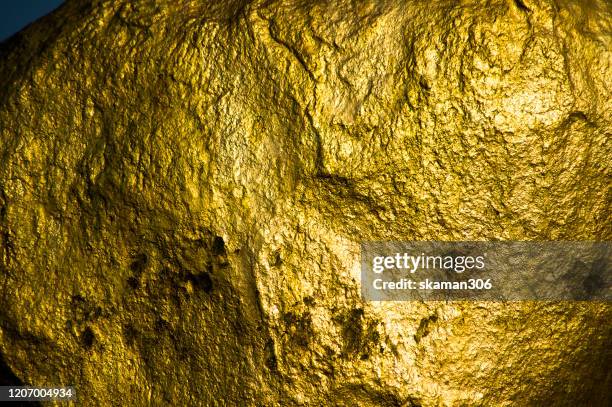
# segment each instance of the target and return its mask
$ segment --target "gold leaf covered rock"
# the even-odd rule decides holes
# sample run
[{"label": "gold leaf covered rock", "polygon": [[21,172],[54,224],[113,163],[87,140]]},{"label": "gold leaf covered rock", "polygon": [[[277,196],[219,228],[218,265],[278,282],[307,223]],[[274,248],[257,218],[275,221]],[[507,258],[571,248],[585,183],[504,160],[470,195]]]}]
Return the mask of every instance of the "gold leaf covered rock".
[{"label": "gold leaf covered rock", "polygon": [[609,1],[347,1],[120,1],[71,1],[1,45],[0,80],[0,347],[6,367],[24,383],[39,385],[75,385],[81,405],[450,406],[608,405],[610,401],[610,348],[612,311],[608,303],[566,302],[365,302],[359,293],[359,243],[368,240],[611,240],[610,178],[612,114],[611,7]]}]

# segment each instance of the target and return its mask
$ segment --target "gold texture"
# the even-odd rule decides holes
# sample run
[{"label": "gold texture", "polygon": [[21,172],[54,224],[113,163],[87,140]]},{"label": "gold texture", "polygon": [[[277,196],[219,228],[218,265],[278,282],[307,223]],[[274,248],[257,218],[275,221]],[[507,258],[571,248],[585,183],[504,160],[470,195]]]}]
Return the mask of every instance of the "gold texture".
[{"label": "gold texture", "polygon": [[566,302],[364,302],[359,295],[359,242],[366,240],[608,240],[612,237],[610,176],[612,113],[611,2],[602,0],[378,1],[95,1],[71,1],[0,46],[0,347],[6,365],[22,382],[37,385],[75,385],[80,405],[435,406],[605,406],[610,404],[612,311],[608,303]]}]

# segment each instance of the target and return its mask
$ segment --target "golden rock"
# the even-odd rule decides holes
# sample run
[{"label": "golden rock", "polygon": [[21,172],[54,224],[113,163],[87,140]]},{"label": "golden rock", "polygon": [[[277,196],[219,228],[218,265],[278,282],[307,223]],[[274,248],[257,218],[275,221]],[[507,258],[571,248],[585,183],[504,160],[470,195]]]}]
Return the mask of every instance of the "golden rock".
[{"label": "golden rock", "polygon": [[612,7],[609,1],[521,0],[404,2],[399,0],[279,1],[76,1],[71,1],[1,45],[0,98],[0,347],[8,373],[31,385],[75,385],[81,405],[434,406],[605,406],[610,404],[612,309],[606,302],[365,302],[359,293],[359,243],[366,240],[609,240],[612,236],[610,179],[612,115]]}]

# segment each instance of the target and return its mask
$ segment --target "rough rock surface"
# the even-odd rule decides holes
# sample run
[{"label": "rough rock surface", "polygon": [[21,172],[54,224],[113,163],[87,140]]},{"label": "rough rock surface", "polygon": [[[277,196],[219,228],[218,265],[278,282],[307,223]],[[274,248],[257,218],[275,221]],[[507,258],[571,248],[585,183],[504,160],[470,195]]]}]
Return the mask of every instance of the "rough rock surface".
[{"label": "rough rock surface", "polygon": [[610,405],[612,308],[606,303],[363,302],[359,294],[359,242],[363,240],[608,240],[612,237],[610,177],[612,113],[611,4],[607,1],[323,1],[93,1],[71,1],[0,46],[0,342],[5,368],[26,384],[74,384],[86,405],[230,405],[456,406]]}]

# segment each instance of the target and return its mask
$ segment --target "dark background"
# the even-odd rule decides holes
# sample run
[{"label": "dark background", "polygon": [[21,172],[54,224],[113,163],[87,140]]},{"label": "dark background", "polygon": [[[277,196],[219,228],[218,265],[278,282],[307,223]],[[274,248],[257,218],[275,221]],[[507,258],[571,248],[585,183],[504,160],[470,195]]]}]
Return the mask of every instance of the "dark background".
[{"label": "dark background", "polygon": [[19,31],[30,23],[49,13],[63,3],[63,0],[0,0],[0,41],[3,41],[14,34]]}]

